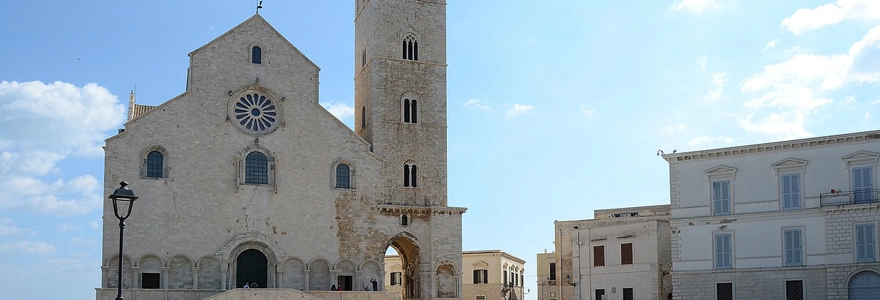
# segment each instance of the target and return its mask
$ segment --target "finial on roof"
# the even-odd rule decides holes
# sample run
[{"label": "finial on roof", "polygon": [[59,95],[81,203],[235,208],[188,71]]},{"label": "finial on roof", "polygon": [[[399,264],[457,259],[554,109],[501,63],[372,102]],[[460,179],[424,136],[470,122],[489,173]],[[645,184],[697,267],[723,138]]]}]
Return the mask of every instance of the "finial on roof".
[{"label": "finial on roof", "polygon": [[262,7],[262,0],[258,0],[258,3],[256,9],[256,13],[259,14],[259,11]]}]

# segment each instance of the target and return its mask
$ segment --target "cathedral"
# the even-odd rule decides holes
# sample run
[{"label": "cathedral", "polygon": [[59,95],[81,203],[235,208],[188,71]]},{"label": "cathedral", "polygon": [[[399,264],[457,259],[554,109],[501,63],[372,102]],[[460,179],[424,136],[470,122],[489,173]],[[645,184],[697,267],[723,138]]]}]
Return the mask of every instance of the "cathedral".
[{"label": "cathedral", "polygon": [[[96,299],[113,299],[120,284],[126,299],[202,299],[245,287],[294,290],[316,294],[329,290],[382,292],[386,282],[384,254],[391,248],[399,254],[404,271],[402,289],[394,295],[397,299],[461,298],[461,224],[466,208],[447,206],[446,0],[355,0],[354,94],[355,118],[353,130],[319,105],[319,68],[258,13],[191,53],[185,92],[157,106],[139,105],[131,95],[127,124],[105,142],[104,195],[112,194],[124,180],[138,197],[124,231],[122,267],[119,263],[120,229],[111,201],[105,201],[103,213],[102,280]],[[121,266],[122,282],[116,278]]]}]

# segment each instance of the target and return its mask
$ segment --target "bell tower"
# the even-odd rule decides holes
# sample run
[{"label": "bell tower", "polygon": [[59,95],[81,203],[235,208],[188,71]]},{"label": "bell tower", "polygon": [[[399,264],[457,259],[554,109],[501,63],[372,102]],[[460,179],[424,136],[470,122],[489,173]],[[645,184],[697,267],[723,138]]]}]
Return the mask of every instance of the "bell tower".
[{"label": "bell tower", "polygon": [[423,206],[447,206],[447,153],[446,4],[445,0],[355,0],[357,6],[355,20],[355,132],[371,144],[372,152],[384,159],[383,177],[386,193],[384,201],[393,204]]}]

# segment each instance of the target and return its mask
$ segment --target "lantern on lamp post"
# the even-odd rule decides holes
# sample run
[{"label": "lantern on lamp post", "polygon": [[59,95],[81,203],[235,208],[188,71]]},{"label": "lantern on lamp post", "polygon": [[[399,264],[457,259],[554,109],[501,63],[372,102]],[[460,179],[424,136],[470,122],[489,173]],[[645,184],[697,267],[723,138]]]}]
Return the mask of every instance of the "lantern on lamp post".
[{"label": "lantern on lamp post", "polygon": [[[130,216],[134,202],[138,197],[127,187],[128,183],[123,180],[120,184],[120,188],[117,188],[109,197],[112,202],[115,216],[119,221],[120,234],[119,243],[119,250],[118,279],[117,283],[118,287],[118,292],[116,300],[124,300],[122,293],[123,253],[123,232],[125,225],[125,220]],[[120,205],[122,208],[123,215],[120,215]]]}]

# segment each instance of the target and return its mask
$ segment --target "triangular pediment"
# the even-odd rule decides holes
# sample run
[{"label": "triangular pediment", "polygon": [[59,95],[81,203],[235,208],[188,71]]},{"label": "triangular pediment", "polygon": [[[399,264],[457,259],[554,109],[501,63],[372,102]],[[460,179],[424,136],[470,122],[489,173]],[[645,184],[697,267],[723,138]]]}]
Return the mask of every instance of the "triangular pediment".
[{"label": "triangular pediment", "polygon": [[474,263],[473,266],[476,269],[481,269],[486,268],[490,265],[484,261],[481,260]]},{"label": "triangular pediment", "polygon": [[843,157],[842,159],[845,161],[857,161],[872,160],[876,160],[880,157],[880,153],[871,152],[869,151],[859,151]]},{"label": "triangular pediment", "polygon": [[704,172],[708,175],[726,175],[736,173],[737,169],[732,167],[721,165],[714,167]]},{"label": "triangular pediment", "polygon": [[788,158],[773,164],[772,166],[777,169],[782,168],[799,167],[803,167],[807,165],[808,161],[799,159],[792,158]]}]

